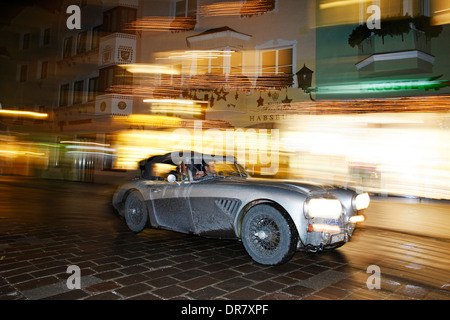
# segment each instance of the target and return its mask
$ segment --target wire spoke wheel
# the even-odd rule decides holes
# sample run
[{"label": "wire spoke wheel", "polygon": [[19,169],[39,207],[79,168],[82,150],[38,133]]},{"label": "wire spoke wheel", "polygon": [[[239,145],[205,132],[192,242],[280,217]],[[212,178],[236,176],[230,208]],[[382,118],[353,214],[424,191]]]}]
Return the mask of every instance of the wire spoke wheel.
[{"label": "wire spoke wheel", "polygon": [[261,254],[269,256],[277,249],[280,243],[280,230],[276,222],[269,216],[261,215],[260,217],[251,221],[250,230],[251,241],[254,245],[255,249],[262,253]]},{"label": "wire spoke wheel", "polygon": [[145,227],[147,222],[147,218],[146,207],[141,195],[136,191],[132,191],[127,197],[125,201],[125,219],[128,226],[133,232],[141,232]]},{"label": "wire spoke wheel", "polygon": [[285,216],[275,208],[269,205],[258,205],[249,210],[243,219],[241,231],[241,238],[244,246],[248,253],[256,262],[267,265],[275,265],[284,263],[290,259],[296,250],[297,238],[295,228],[289,218]]}]

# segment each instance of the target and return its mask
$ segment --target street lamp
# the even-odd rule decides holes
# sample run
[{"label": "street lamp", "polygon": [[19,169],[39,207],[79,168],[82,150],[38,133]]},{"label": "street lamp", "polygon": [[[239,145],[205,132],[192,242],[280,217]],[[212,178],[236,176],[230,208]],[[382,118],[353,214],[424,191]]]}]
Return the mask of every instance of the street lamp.
[{"label": "street lamp", "polygon": [[304,65],[297,73],[296,72],[298,87],[301,88],[305,93],[309,93],[310,97],[310,99],[314,101],[314,100],[311,95],[311,92],[315,91],[315,88],[311,88],[312,80],[312,74],[315,72],[307,68],[305,64]]}]

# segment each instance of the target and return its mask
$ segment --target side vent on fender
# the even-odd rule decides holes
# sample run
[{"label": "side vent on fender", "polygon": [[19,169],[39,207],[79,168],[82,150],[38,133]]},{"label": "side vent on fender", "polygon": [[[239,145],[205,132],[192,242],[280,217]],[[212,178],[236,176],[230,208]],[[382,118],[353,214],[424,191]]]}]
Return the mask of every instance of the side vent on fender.
[{"label": "side vent on fender", "polygon": [[221,199],[215,201],[216,205],[225,213],[230,215],[234,215],[238,209],[240,204],[240,200],[234,199]]}]

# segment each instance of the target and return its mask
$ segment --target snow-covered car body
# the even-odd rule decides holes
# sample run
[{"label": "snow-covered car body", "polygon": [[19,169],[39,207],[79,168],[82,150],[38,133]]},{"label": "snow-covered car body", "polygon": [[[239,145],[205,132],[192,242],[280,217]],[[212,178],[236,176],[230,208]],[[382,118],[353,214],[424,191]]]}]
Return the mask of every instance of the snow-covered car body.
[{"label": "snow-covered car body", "polygon": [[[362,221],[364,217],[357,212],[368,206],[369,198],[367,194],[357,195],[354,191],[323,185],[294,181],[252,178],[233,158],[207,155],[191,152],[176,152],[154,157],[140,162],[141,177],[119,187],[113,198],[113,207],[123,216],[132,231],[139,232],[148,224],[154,228],[161,228],[209,237],[231,239],[241,239],[247,251],[254,260],[262,264],[275,265],[288,261],[296,250],[317,251],[340,246],[349,240],[357,222]],[[215,161],[216,169],[214,174],[196,179],[197,172],[202,170],[211,161]],[[163,166],[165,170],[159,170],[157,166]]]}]

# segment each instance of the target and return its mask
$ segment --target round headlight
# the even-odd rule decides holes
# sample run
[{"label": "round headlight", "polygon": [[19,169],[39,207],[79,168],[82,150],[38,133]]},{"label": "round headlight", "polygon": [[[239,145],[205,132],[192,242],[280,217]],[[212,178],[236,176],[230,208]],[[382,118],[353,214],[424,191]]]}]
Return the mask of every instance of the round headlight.
[{"label": "round headlight", "polygon": [[356,196],[353,200],[353,206],[355,210],[361,210],[367,208],[369,208],[368,207],[370,203],[370,198],[367,192]]},{"label": "round headlight", "polygon": [[324,218],[335,219],[339,218],[342,212],[342,206],[340,201],[336,199],[317,198],[313,198],[308,201],[307,208],[307,212],[310,218]]}]

